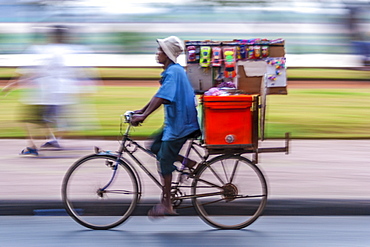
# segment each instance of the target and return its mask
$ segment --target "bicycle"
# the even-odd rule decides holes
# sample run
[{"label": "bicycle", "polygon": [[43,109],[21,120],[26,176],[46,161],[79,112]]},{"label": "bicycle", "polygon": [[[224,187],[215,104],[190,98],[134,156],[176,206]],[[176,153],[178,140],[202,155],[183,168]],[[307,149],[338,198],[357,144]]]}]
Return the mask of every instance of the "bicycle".
[{"label": "bicycle", "polygon": [[[211,158],[198,136],[192,136],[188,142],[188,147],[185,147],[185,158],[183,164],[180,164],[171,188],[172,202],[175,209],[182,209],[184,200],[189,199],[201,219],[213,227],[221,229],[239,229],[244,228],[251,224],[262,214],[266,204],[268,192],[266,180],[262,172],[254,162],[238,153],[221,154]],[[67,212],[76,222],[88,228],[99,230],[105,230],[118,226],[128,219],[133,212],[142,195],[142,183],[136,168],[129,159],[122,155],[126,154],[141,169],[150,177],[157,186],[162,187],[160,182],[139,159],[135,153],[140,150],[150,156],[155,157],[150,151],[129,137],[132,126],[130,122],[133,112],[125,112],[122,122],[127,123],[127,128],[123,135],[120,146],[118,151],[114,153],[105,151],[95,148],[95,154],[89,155],[78,160],[69,168],[63,180],[62,191],[62,199]],[[186,169],[186,161],[190,154],[199,158],[200,162],[195,169]],[[191,181],[189,186],[183,180]],[[190,192],[186,194],[185,190]]]}]

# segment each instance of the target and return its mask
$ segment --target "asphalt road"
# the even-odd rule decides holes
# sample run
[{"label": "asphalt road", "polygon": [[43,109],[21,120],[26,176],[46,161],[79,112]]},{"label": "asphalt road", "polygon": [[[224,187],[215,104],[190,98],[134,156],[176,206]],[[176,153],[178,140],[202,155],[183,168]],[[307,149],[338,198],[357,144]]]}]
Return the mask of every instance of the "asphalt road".
[{"label": "asphalt road", "polygon": [[239,230],[216,230],[205,224],[197,217],[170,217],[157,221],[151,221],[146,217],[134,217],[124,224],[112,230],[104,231],[88,230],[75,223],[68,217],[3,216],[0,219],[0,245],[4,247],[33,246],[37,247],[44,246],[62,247],[85,246],[120,246],[124,247],[141,246],[161,247],[186,246],[243,246],[264,247],[268,246],[279,247],[310,247],[315,246],[366,247],[370,245],[370,237],[368,233],[370,226],[370,217],[319,217],[265,216],[260,218],[252,225],[245,229]]}]

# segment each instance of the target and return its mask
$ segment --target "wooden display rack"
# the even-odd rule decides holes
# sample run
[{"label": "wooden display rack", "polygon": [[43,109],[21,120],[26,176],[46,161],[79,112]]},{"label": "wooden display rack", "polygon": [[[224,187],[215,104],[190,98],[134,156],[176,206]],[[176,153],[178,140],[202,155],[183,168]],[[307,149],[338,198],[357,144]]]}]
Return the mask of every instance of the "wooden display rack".
[{"label": "wooden display rack", "polygon": [[[225,153],[254,153],[254,162],[258,163],[258,154],[268,152],[283,152],[288,153],[289,147],[289,133],[286,134],[285,139],[286,140],[285,147],[265,148],[258,148],[258,140],[264,141],[265,137],[265,118],[267,95],[272,94],[277,94],[286,95],[287,91],[284,40],[279,39],[272,42],[268,41],[249,43],[245,41],[238,40],[226,41],[213,41],[209,40],[201,41],[185,41],[185,51],[187,63],[186,69],[190,81],[196,93],[202,95],[208,90],[223,82],[232,82],[236,87],[235,92],[239,93],[255,95],[253,105],[251,109],[252,124],[251,128],[252,142],[238,147],[226,145],[209,145],[205,144],[210,154]],[[225,63],[221,63],[221,66],[205,66],[200,64],[201,51],[212,50],[213,47],[219,47],[223,49],[226,47],[233,47],[237,50],[235,68],[236,76],[231,78],[226,78],[222,75],[225,70]],[[255,49],[258,56],[253,58],[244,53]],[[261,55],[261,46],[264,46],[264,56]],[[206,49],[203,47],[210,47]]]}]

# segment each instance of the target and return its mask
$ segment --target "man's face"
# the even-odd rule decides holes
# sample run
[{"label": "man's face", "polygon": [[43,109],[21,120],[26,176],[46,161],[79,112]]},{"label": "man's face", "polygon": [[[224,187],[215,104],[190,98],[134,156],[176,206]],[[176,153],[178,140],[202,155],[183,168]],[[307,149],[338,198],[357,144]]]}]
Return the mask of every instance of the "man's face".
[{"label": "man's face", "polygon": [[156,54],[156,59],[158,63],[163,64],[165,63],[167,59],[168,59],[166,54],[164,52],[161,47],[158,47]]}]

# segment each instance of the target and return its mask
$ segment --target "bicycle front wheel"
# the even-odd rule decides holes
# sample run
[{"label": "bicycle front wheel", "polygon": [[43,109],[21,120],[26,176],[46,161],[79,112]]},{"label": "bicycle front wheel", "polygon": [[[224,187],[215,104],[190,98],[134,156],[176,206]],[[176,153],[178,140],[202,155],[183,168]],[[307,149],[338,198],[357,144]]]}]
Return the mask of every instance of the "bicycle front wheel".
[{"label": "bicycle front wheel", "polygon": [[194,207],[202,219],[211,226],[222,229],[241,229],[253,223],[262,213],[267,201],[267,186],[266,181],[260,169],[249,160],[238,155],[223,155],[213,159],[205,164],[196,174],[192,184],[192,192],[194,196],[192,200]]},{"label": "bicycle front wheel", "polygon": [[71,217],[80,224],[91,229],[102,230],[109,229],[117,226],[125,221],[130,216],[136,205],[139,197],[137,178],[131,168],[122,160],[116,161],[116,157],[107,155],[92,155],[81,159],[71,166],[64,178],[62,188],[62,197],[66,210]]}]

